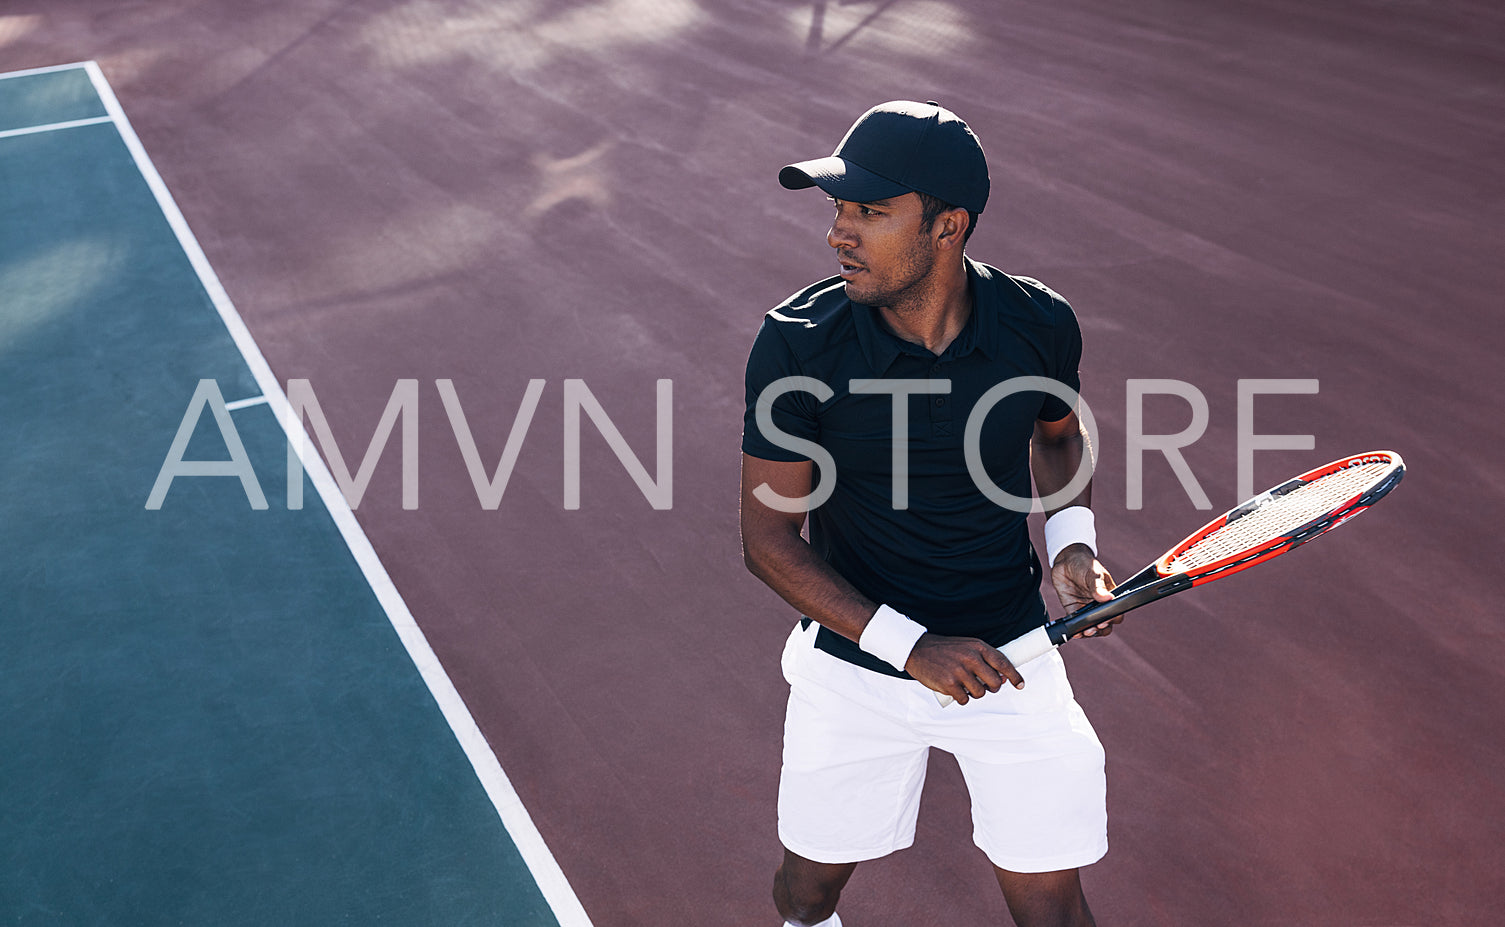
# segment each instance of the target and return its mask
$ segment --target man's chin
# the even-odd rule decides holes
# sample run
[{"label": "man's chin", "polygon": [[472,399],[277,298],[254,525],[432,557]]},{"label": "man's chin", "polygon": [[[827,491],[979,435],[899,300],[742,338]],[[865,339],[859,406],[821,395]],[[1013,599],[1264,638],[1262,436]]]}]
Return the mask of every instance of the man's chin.
[{"label": "man's chin", "polygon": [[844,291],[847,298],[852,302],[865,305],[875,305],[871,301],[873,294],[868,291],[864,291],[855,286],[849,281],[844,284]]}]

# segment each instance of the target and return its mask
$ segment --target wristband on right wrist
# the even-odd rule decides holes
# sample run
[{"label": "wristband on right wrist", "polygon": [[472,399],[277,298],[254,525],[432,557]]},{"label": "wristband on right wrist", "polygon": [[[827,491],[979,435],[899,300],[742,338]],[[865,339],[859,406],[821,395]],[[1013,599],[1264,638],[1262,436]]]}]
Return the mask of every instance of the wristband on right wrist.
[{"label": "wristband on right wrist", "polygon": [[860,635],[858,643],[862,650],[883,660],[902,672],[909,656],[920,636],[926,633],[926,628],[887,605],[880,605]]}]

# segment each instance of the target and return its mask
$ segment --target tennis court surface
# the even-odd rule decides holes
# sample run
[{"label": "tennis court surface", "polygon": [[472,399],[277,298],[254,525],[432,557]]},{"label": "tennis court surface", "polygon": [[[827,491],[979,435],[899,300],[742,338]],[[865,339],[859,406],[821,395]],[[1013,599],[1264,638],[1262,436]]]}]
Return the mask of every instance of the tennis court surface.
[{"label": "tennis court surface", "polygon": [[[1406,482],[1369,514],[1290,556],[1137,612],[1110,638],[1064,649],[1073,685],[1109,754],[1110,854],[1083,877],[1104,927],[1472,927],[1497,921],[1505,880],[1505,643],[1493,563],[1505,498],[1496,449],[1504,445],[1505,13],[1492,2],[1010,0],[53,0],[0,8],[0,244],[0,631],[0,921],[27,924],[449,924],[768,927],[784,686],[777,657],[794,615],[740,563],[736,507],[743,362],[766,308],[833,270],[825,200],[778,187],[779,166],[830,152],[854,117],[883,99],[939,100],[979,131],[994,190],[968,252],[981,261],[1040,279],[1072,301],[1084,328],[1083,389],[1103,432],[1094,501],[1104,561],[1122,580],[1209,518],[1162,453],[1146,452],[1137,497],[1128,484],[1130,434],[1175,436],[1197,417],[1175,380],[1206,399],[1205,429],[1181,454],[1212,508],[1233,506],[1246,436],[1312,436],[1312,445],[1252,452],[1256,488],[1347,454],[1390,447],[1407,460]],[[849,926],[1007,923],[953,760],[933,758],[914,849],[859,868],[841,907]],[[353,472],[399,384],[417,381],[418,507],[405,508],[401,419],[352,514],[333,487],[328,446],[306,453],[305,508],[288,511],[282,391],[307,379]],[[268,507],[255,509],[238,475],[159,477],[195,395],[204,400],[183,456],[240,471],[204,380],[216,389]],[[527,408],[534,411],[497,506],[484,505],[440,381],[462,405],[485,482]],[[578,508],[570,507],[570,382],[586,385],[622,441],[580,417]],[[667,475],[658,453],[660,380],[672,382],[672,508],[656,508],[638,477]],[[1260,395],[1240,414],[1241,380],[1296,387]]]}]

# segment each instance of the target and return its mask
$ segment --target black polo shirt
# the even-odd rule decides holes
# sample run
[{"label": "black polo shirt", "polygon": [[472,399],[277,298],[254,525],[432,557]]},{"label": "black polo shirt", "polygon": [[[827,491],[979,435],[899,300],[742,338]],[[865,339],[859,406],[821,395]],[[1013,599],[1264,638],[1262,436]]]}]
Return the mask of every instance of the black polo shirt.
[{"label": "black polo shirt", "polygon": [[[903,612],[937,634],[977,637],[998,646],[1042,624],[1047,618],[1039,590],[1040,564],[1029,540],[1025,514],[992,502],[975,484],[966,464],[963,442],[968,419],[982,395],[1004,380],[1022,376],[1047,377],[1077,391],[1081,338],[1076,318],[1067,302],[1043,284],[966,259],[974,307],[966,327],[940,357],[891,333],[876,309],[848,300],[839,276],[816,283],[767,313],[750,353],[746,371],[746,403],[742,447],[749,456],[795,462],[812,458],[780,445],[788,439],[761,433],[754,415],[758,398],[769,384],[788,376],[816,378],[833,393],[823,402],[812,392],[788,391],[772,403],[772,424],[785,435],[814,442],[833,456],[836,474],[833,495],[809,515],[810,545],[863,595]],[[1061,399],[1041,392],[1017,392],[995,404],[982,420],[979,455],[993,484],[1018,498],[1030,496],[1029,445],[1036,419],[1056,421],[1072,411]],[[896,510],[893,482],[894,393],[853,393],[850,381],[874,378],[950,382],[950,392],[911,393],[906,399],[909,474],[907,508]],[[890,675],[903,675],[840,635],[822,627],[816,645],[845,660]]]}]

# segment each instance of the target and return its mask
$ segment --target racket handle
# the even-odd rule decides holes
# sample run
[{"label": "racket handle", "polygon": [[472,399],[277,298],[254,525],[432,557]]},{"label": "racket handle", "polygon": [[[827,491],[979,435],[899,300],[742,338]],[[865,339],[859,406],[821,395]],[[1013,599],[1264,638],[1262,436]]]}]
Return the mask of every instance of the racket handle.
[{"label": "racket handle", "polygon": [[[1001,646],[997,649],[1017,668],[1054,650],[1059,644],[1052,640],[1052,635],[1046,626],[1041,626]],[[935,692],[934,694],[941,707],[947,707],[955,701],[952,697],[943,693]]]},{"label": "racket handle", "polygon": [[[1060,645],[1075,635],[1108,619],[1193,586],[1193,580],[1183,572],[1140,584],[1138,575],[1116,590],[1111,600],[1090,604],[1069,615],[1050,621],[1045,627],[1052,641]],[[1153,577],[1152,566],[1145,571]]]}]

